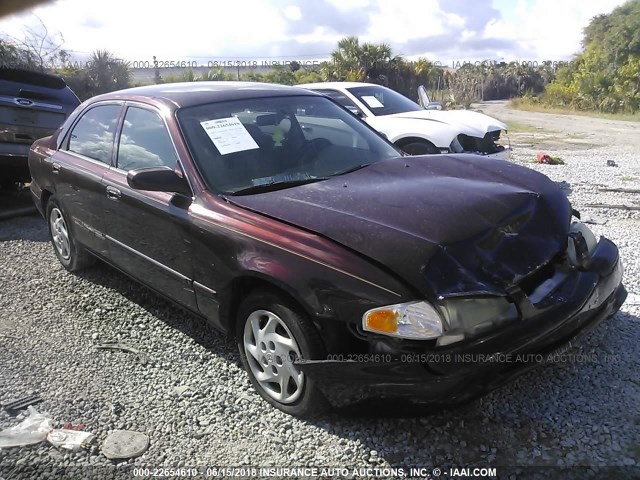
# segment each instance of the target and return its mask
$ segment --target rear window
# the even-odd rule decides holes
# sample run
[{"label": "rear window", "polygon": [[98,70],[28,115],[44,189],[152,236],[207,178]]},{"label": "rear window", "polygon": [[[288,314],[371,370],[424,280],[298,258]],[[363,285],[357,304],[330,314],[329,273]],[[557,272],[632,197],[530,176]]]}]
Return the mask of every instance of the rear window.
[{"label": "rear window", "polygon": [[34,101],[62,106],[66,114],[70,112],[81,103],[72,90],[67,86],[63,79],[55,76],[39,72],[24,70],[0,68],[0,97],[5,97],[4,101],[13,102],[15,98],[23,98]]},{"label": "rear window", "polygon": [[21,83],[25,83],[42,87],[59,90],[66,88],[66,83],[62,78],[52,75],[34,71],[18,69],[0,68],[0,80],[4,80]]}]

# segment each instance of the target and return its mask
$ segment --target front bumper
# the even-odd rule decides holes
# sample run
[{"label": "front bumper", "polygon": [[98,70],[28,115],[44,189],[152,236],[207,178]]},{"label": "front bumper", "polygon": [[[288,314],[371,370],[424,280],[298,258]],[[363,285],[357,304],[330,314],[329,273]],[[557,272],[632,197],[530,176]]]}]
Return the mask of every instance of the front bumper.
[{"label": "front bumper", "polygon": [[594,251],[590,268],[584,272],[576,270],[544,298],[537,299],[526,319],[487,335],[459,344],[433,348],[416,353],[415,348],[393,354],[333,355],[327,360],[302,361],[298,363],[301,370],[314,381],[333,406],[340,407],[373,398],[382,399],[406,399],[414,402],[444,405],[462,403],[498,387],[537,365],[556,359],[605,319],[617,312],[626,298],[627,293],[622,283],[622,264],[619,260],[617,246],[603,237]]},{"label": "front bumper", "polygon": [[510,157],[512,150],[510,147],[505,147],[502,151],[491,154],[489,154],[483,155],[487,157],[487,158],[491,158],[501,160],[508,160]]}]

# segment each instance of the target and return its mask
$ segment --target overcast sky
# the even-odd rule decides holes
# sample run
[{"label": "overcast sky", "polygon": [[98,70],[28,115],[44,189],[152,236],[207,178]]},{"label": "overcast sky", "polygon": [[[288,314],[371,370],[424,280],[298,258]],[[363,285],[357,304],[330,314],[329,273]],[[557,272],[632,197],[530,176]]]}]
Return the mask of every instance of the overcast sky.
[{"label": "overcast sky", "polygon": [[106,49],[130,61],[142,60],[151,61],[153,55],[162,60],[194,60],[201,64],[218,60],[298,60],[327,59],[341,37],[356,35],[363,41],[390,43],[395,53],[411,58],[422,56],[448,64],[455,61],[500,60],[567,60],[580,49],[582,30],[594,15],[609,12],[625,0],[446,0],[227,0],[209,1],[183,0],[172,2],[145,0],[111,0],[99,3],[85,0],[57,0],[48,5],[0,21],[0,32],[21,38],[26,26],[38,25],[37,15],[52,33],[59,32],[64,36],[64,47],[80,60],[95,49]]}]

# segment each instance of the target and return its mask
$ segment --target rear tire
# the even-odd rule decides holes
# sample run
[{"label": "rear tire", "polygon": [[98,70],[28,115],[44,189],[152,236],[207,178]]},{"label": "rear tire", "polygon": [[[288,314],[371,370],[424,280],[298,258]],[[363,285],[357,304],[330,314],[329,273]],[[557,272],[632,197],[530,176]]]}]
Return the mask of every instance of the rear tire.
[{"label": "rear tire", "polygon": [[324,347],[317,331],[305,313],[293,302],[278,293],[261,289],[250,293],[242,302],[239,308],[236,325],[236,337],[242,363],[249,376],[252,385],[266,401],[283,412],[300,417],[310,417],[318,415],[327,410],[328,403],[311,378],[307,377],[293,362],[297,359],[318,359],[326,357]]},{"label": "rear tire", "polygon": [[84,249],[74,238],[67,218],[55,197],[50,197],[47,203],[46,216],[49,229],[50,237],[56,255],[65,269],[71,272],[77,271],[87,267],[95,263],[96,258]]}]

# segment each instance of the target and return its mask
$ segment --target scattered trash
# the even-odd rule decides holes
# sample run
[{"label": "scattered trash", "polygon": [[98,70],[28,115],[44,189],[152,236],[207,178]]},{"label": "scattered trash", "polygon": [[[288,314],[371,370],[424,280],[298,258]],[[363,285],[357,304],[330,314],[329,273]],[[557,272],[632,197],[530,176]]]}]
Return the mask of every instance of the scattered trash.
[{"label": "scattered trash", "polygon": [[536,155],[537,164],[538,163],[546,163],[546,160],[551,158],[550,157],[546,152],[539,151]]},{"label": "scattered trash", "polygon": [[239,399],[243,399],[249,401],[249,402],[253,402],[255,401],[255,397],[242,393],[238,395]]},{"label": "scattered trash", "polygon": [[540,151],[536,154],[537,163],[553,165],[563,165],[566,163],[559,157],[551,157],[548,153]]},{"label": "scattered trash", "polygon": [[40,414],[33,406],[28,406],[28,416],[19,424],[4,430],[0,432],[0,448],[23,446],[38,443],[46,439],[48,434],[52,429],[53,421],[48,414]]},{"label": "scattered trash", "polygon": [[608,192],[612,192],[631,193],[640,193],[640,189],[636,189],[616,188],[599,188],[599,191]]},{"label": "scattered trash", "polygon": [[108,459],[122,459],[133,458],[141,455],[149,448],[149,439],[147,435],[139,432],[124,430],[116,430],[105,439],[102,445],[102,452]]},{"label": "scattered trash", "polygon": [[12,413],[19,410],[26,408],[27,406],[36,404],[42,401],[41,397],[37,395],[31,395],[9,401],[4,403],[3,407],[7,412]]},{"label": "scattered trash", "polygon": [[146,356],[137,349],[125,343],[114,341],[108,341],[110,342],[105,342],[94,345],[93,347],[100,350],[118,350],[132,353],[136,354],[141,364],[145,365],[147,362]]},{"label": "scattered trash", "polygon": [[193,387],[186,385],[182,386],[178,386],[174,387],[174,390],[178,396],[182,396],[184,394],[189,391],[193,391]]},{"label": "scattered trash", "polygon": [[640,211],[640,206],[617,205],[607,204],[601,204],[598,203],[594,204],[585,204],[585,207],[598,208],[605,208],[614,209],[629,210]]},{"label": "scattered trash", "polygon": [[74,430],[76,429],[54,429],[47,435],[47,441],[55,446],[69,450],[78,450],[81,448],[86,448],[90,447],[95,435],[89,432]]},{"label": "scattered trash", "polygon": [[609,221],[606,219],[602,219],[588,215],[584,215],[582,219],[581,220],[582,222],[588,224],[600,225],[604,225]]},{"label": "scattered trash", "polygon": [[618,166],[616,162],[613,160],[607,160],[607,166],[613,167],[617,167]]},{"label": "scattered trash", "polygon": [[110,410],[112,415],[119,416],[123,413],[124,409],[123,405],[120,402],[116,401],[111,405]]},{"label": "scattered trash", "polygon": [[94,348],[99,349],[105,349],[118,350],[130,352],[135,354],[139,354],[140,352],[139,350],[131,346],[124,343],[118,343],[120,342],[106,342],[94,345]]},{"label": "scattered trash", "polygon": [[83,423],[80,423],[76,425],[74,425],[69,422],[68,422],[63,425],[62,429],[71,430],[80,431],[84,430],[85,426]]}]

